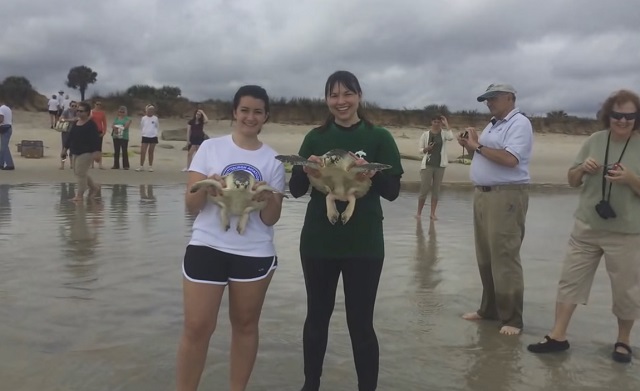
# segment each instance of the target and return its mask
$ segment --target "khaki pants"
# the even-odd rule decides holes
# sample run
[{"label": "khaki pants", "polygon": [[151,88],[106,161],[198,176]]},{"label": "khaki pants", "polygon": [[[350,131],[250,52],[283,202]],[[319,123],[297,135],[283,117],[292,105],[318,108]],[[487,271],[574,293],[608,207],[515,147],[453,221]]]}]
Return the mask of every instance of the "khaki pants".
[{"label": "khaki pants", "polygon": [[438,199],[439,197],[440,188],[443,180],[445,168],[443,167],[436,167],[427,165],[425,169],[421,169],[420,173],[421,179],[421,183],[419,199],[425,200],[430,191],[433,199]]},{"label": "khaki pants", "polygon": [[490,192],[480,188],[476,188],[474,196],[474,227],[476,254],[483,290],[480,308],[477,313],[483,318],[500,320],[505,325],[519,328],[523,327],[522,313],[523,309],[523,296],[524,286],[520,254],[520,249],[525,233],[525,223],[529,199],[528,185],[506,185],[491,187]]},{"label": "khaki pants", "polygon": [[78,190],[77,196],[81,198],[84,194],[88,187],[90,189],[95,189],[95,184],[91,177],[88,174],[88,172],[94,159],[94,153],[86,153],[79,155],[74,155],[74,173],[77,179],[78,186]]},{"label": "khaki pants", "polygon": [[595,274],[601,259],[604,255],[606,269],[611,281],[613,307],[612,311],[615,316],[624,320],[631,320],[640,319],[640,234],[624,234],[595,230],[583,221],[576,220],[569,240],[567,254],[565,258],[559,283],[557,301],[564,303],[586,305],[588,300]]}]

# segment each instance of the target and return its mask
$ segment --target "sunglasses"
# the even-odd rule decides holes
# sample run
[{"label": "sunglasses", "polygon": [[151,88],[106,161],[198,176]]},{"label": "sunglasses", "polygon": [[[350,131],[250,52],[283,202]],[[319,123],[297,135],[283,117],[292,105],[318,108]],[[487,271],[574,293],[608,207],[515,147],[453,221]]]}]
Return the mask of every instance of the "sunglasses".
[{"label": "sunglasses", "polygon": [[88,111],[84,110],[79,109],[75,111],[78,113],[81,113],[86,112]]},{"label": "sunglasses", "polygon": [[638,114],[637,112],[631,113],[621,113],[613,111],[610,113],[610,117],[616,120],[620,120],[624,118],[625,119],[629,121],[632,121],[636,119]]}]

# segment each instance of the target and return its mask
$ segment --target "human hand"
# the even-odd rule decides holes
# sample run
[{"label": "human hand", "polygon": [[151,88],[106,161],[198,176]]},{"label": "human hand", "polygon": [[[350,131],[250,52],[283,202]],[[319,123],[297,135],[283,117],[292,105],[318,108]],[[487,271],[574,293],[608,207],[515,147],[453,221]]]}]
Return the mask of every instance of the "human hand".
[{"label": "human hand", "polygon": [[[317,178],[321,176],[319,170],[307,166],[303,166],[303,170],[306,174]],[[322,162],[321,158],[315,155],[311,155],[308,159],[309,161],[321,164]]]},{"label": "human hand", "polygon": [[[272,191],[268,190],[264,190],[262,191],[257,193],[251,198],[255,201],[259,202],[268,201],[272,198],[273,198],[274,193]],[[268,184],[264,181],[257,181],[252,188],[253,192],[254,191],[260,186],[266,185]]]},{"label": "human hand", "polygon": [[635,173],[630,170],[626,169],[623,164],[617,163],[612,165],[611,169],[607,170],[605,177],[609,182],[616,183],[629,184],[638,179]]},{"label": "human hand", "polygon": [[441,116],[440,118],[443,125],[443,128],[448,129],[449,127],[448,121],[446,117],[445,116]]},{"label": "human hand", "polygon": [[600,166],[594,158],[588,157],[581,165],[583,171],[589,174],[594,174],[599,170]]},{"label": "human hand", "polygon": [[[223,177],[218,174],[215,174],[210,176],[206,179],[208,179],[216,181],[220,183],[222,188],[226,188],[226,183]],[[210,186],[206,187],[206,188],[211,196],[215,197],[221,194],[219,189],[216,187]]]},{"label": "human hand", "polygon": [[[356,179],[360,181],[363,181],[372,177],[376,174],[376,171],[365,171],[356,174]],[[356,159],[354,163],[358,166],[365,164],[368,164],[368,161],[363,158],[358,157],[358,156],[351,152],[349,152],[351,156],[352,156]]]}]

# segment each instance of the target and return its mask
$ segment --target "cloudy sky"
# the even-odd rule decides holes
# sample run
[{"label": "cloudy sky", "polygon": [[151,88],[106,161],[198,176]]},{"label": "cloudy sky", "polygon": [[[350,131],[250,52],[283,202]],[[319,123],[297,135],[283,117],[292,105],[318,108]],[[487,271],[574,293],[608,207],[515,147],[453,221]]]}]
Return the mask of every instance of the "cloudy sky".
[{"label": "cloudy sky", "polygon": [[637,0],[535,0],[393,0],[86,0],[80,1],[2,0],[2,33],[0,37],[0,80],[12,74],[28,77],[39,92],[49,95],[63,86],[70,67],[86,64],[98,72],[98,82],[88,90],[103,93],[126,89],[131,84],[176,85],[192,100],[211,98],[230,99],[240,84],[262,84],[272,97],[308,96],[321,98],[326,77],[336,69],[353,71],[360,79],[366,99],[391,108],[419,108],[431,103],[446,104],[452,109],[487,109],[474,100],[493,81],[511,82],[518,91],[520,109],[532,114],[561,109],[576,115],[594,115],[600,102],[613,90],[626,87],[640,91],[640,21]]}]

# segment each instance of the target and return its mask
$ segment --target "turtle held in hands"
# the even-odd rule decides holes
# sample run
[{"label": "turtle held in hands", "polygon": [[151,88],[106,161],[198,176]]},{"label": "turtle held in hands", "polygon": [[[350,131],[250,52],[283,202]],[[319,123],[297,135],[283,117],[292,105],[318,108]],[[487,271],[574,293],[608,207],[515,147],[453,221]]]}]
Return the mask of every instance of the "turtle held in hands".
[{"label": "turtle held in hands", "polygon": [[266,191],[285,195],[278,190],[266,184],[259,185],[254,191],[253,188],[258,180],[250,173],[243,170],[238,170],[221,177],[227,186],[223,186],[218,180],[212,179],[207,179],[196,182],[190,187],[190,192],[194,193],[203,188],[216,190],[213,192],[208,192],[207,199],[220,207],[220,213],[221,223],[224,231],[230,230],[230,216],[232,215],[240,217],[237,224],[237,232],[242,235],[246,228],[249,218],[251,212],[261,210],[267,205],[267,201],[263,201],[255,200],[254,197],[261,192]]},{"label": "turtle held in hands", "polygon": [[[327,217],[331,224],[336,224],[339,218],[343,225],[347,223],[352,216],[355,208],[356,200],[367,194],[371,186],[371,181],[368,176],[358,178],[358,174],[370,172],[375,172],[391,168],[392,166],[379,163],[367,163],[356,165],[359,156],[341,149],[333,149],[320,156],[320,162],[312,161],[296,155],[279,155],[275,157],[279,161],[294,165],[299,165],[313,169],[318,170],[319,176],[309,175],[310,184],[316,189],[326,195]],[[335,200],[349,202],[342,214],[337,211]]]}]

